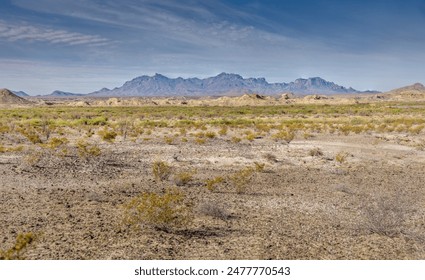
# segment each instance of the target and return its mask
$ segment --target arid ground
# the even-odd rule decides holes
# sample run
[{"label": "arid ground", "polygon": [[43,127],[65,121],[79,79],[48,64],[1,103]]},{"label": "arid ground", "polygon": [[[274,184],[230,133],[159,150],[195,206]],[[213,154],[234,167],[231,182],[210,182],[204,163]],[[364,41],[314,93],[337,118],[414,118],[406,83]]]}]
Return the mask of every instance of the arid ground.
[{"label": "arid ground", "polygon": [[314,98],[309,101],[251,107],[245,106],[159,105],[117,106],[92,106],[87,102],[30,106],[0,109],[0,251],[2,258],[47,259],[425,259],[425,102],[376,100],[344,102],[333,104]]}]

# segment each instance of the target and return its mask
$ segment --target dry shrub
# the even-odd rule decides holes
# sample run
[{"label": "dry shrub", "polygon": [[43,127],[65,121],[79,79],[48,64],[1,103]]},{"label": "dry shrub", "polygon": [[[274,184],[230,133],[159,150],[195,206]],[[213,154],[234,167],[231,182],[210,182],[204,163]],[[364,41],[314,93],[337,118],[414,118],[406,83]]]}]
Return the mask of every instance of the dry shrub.
[{"label": "dry shrub", "polygon": [[254,162],[254,167],[256,172],[265,172],[265,163]]},{"label": "dry shrub", "polygon": [[272,136],[276,141],[281,140],[282,140],[289,144],[295,137],[295,133],[293,131],[289,130],[281,130]]},{"label": "dry shrub", "polygon": [[222,183],[224,180],[224,178],[220,176],[218,176],[212,179],[207,179],[206,182],[206,188],[210,191],[212,192],[216,190],[218,184]]},{"label": "dry shrub", "polygon": [[31,129],[23,129],[20,131],[22,135],[26,137],[31,143],[36,144],[41,144],[42,142],[42,141],[38,133],[35,131]]},{"label": "dry shrub", "polygon": [[242,142],[241,141],[242,139],[238,137],[234,136],[231,138],[231,142],[236,143]]},{"label": "dry shrub", "polygon": [[35,238],[35,235],[31,232],[27,233],[22,233],[17,236],[14,246],[13,246],[5,251],[0,250],[0,260],[21,260],[25,259],[24,256],[27,247],[34,242]]},{"label": "dry shrub", "polygon": [[200,204],[197,208],[197,212],[201,214],[202,215],[209,216],[215,218],[221,219],[222,220],[226,220],[230,218],[231,214],[222,206],[217,204],[216,202],[208,201],[209,202],[204,202]]},{"label": "dry shrub", "polygon": [[77,149],[80,157],[83,158],[87,159],[100,156],[101,152],[100,148],[95,144],[90,144],[86,141],[81,139],[76,144]]},{"label": "dry shrub", "polygon": [[196,171],[189,171],[185,172],[180,172],[174,175],[174,181],[177,186],[183,186],[189,184],[192,180],[193,182],[193,178],[196,173]]},{"label": "dry shrub", "polygon": [[195,142],[200,145],[202,145],[206,143],[206,139],[200,137],[196,137],[198,138],[195,138]]},{"label": "dry shrub", "polygon": [[115,131],[111,130],[109,130],[105,128],[97,133],[100,135],[103,140],[111,143],[114,142],[115,138],[116,138],[117,134]]},{"label": "dry shrub", "polygon": [[216,133],[212,131],[209,131],[205,133],[205,137],[212,139],[216,137]]},{"label": "dry shrub", "polygon": [[33,167],[37,166],[38,162],[39,164],[40,162],[45,155],[43,151],[44,150],[40,150],[30,149],[23,158],[22,164],[26,167]]},{"label": "dry shrub", "polygon": [[274,163],[279,161],[277,159],[277,158],[274,154],[268,153],[263,156],[263,157],[270,162]]},{"label": "dry shrub", "polygon": [[185,194],[180,190],[173,188],[167,188],[164,194],[160,194],[149,192],[145,192],[134,198],[124,205],[124,223],[135,226],[140,225],[151,226],[157,229],[164,230],[175,228],[181,228],[189,225],[192,219],[193,206],[187,202]]},{"label": "dry shrub", "polygon": [[61,138],[53,137],[53,139],[52,137],[47,145],[47,147],[54,150],[70,142],[69,141],[67,138],[63,137]]},{"label": "dry shrub", "polygon": [[156,181],[162,181],[166,180],[170,177],[171,173],[171,166],[167,163],[163,161],[155,161],[152,165],[152,170],[154,177]]},{"label": "dry shrub", "polygon": [[228,127],[226,126],[222,126],[219,131],[218,134],[222,136],[225,136],[226,135],[228,131]]},{"label": "dry shrub", "polygon": [[407,220],[409,214],[414,210],[412,201],[400,194],[393,194],[392,196],[384,195],[379,195],[363,205],[362,213],[364,218],[364,225],[369,232],[391,237],[397,236],[405,232],[406,218]]},{"label": "dry shrub", "polygon": [[246,167],[229,176],[230,181],[238,194],[245,193],[251,180],[252,180],[254,173],[254,169],[250,167]]},{"label": "dry shrub", "polygon": [[349,154],[346,152],[340,152],[336,154],[335,159],[338,163],[342,163],[341,164],[345,162]]},{"label": "dry shrub", "polygon": [[174,137],[165,136],[164,138],[164,142],[169,145],[172,145],[174,142]]},{"label": "dry shrub", "polygon": [[316,147],[317,148],[314,148],[309,151],[309,155],[311,156],[318,157],[323,156],[323,152],[320,148]]}]

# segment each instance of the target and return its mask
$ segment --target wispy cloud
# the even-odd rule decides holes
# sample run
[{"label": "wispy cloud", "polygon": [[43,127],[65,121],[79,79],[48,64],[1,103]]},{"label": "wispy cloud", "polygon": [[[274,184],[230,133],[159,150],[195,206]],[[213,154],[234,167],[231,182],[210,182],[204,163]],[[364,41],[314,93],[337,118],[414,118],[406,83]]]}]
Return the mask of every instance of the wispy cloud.
[{"label": "wispy cloud", "polygon": [[11,42],[19,41],[40,42],[44,42],[52,44],[61,44],[73,46],[74,45],[81,45],[102,46],[111,43],[110,40],[97,35],[88,35],[80,33],[37,26],[30,25],[25,23],[15,24],[11,24],[1,21],[0,22],[0,40],[5,40]]},{"label": "wispy cloud", "polygon": [[[134,31],[134,40],[143,40],[145,45],[147,40],[150,44],[173,41],[190,46],[206,49],[225,46],[248,48],[254,44],[258,45],[262,42],[280,44],[286,42],[290,39],[281,34],[272,33],[257,27],[257,21],[264,20],[250,13],[246,13],[241,10],[220,1],[203,1],[189,0],[180,2],[163,0],[128,0],[119,2],[108,0],[98,2],[83,0],[63,0],[59,2],[51,0],[40,0],[36,2],[28,0],[13,0],[15,4],[32,10],[66,16],[70,16],[80,20],[87,20],[125,29],[130,28]],[[119,34],[125,37],[126,34]]]}]

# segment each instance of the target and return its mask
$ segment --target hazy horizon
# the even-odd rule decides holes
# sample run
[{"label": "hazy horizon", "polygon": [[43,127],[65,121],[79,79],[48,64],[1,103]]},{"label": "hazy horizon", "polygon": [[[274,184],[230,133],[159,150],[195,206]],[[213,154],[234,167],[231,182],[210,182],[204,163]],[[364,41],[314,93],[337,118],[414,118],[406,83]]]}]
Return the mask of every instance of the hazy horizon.
[{"label": "hazy horizon", "polygon": [[425,2],[418,0],[396,1],[356,1],[352,0],[342,1],[331,0],[321,1],[296,0],[276,1],[243,1],[239,0],[201,1],[191,0],[181,1],[125,0],[121,1],[59,0],[8,0],[0,2],[0,87],[18,91],[24,91],[32,95],[47,94],[55,90],[78,93],[89,93],[105,87],[114,88],[138,76],[159,73],[171,78],[210,77],[222,72],[239,74],[245,78],[255,78],[264,77],[269,83],[293,81],[298,78],[320,77],[345,87],[352,87],[358,90],[374,90],[385,91],[419,82],[424,83],[423,66],[425,62],[423,47],[425,40]]}]

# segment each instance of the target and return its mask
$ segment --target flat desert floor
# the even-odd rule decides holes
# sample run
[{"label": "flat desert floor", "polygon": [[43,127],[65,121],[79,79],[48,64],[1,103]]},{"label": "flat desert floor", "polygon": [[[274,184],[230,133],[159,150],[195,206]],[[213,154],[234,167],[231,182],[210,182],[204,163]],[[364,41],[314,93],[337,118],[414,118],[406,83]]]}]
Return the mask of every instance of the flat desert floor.
[{"label": "flat desert floor", "polygon": [[[425,259],[425,134],[423,113],[425,106],[421,103],[419,107],[403,104],[397,107],[397,113],[386,111],[387,105],[365,111],[370,105],[356,105],[357,111],[353,111],[351,105],[332,113],[322,111],[326,104],[305,108],[300,105],[297,112],[243,112],[237,108],[228,108],[224,117],[218,107],[213,115],[189,114],[191,108],[172,119],[162,112],[137,114],[139,108],[89,109],[58,108],[52,109],[4,109],[2,113],[2,152],[0,156],[0,250],[4,256],[29,259]],[[31,238],[21,250],[13,249],[20,234],[30,234]],[[160,200],[167,194],[178,198],[163,210]],[[96,121],[70,122],[84,118]],[[157,198],[156,203],[146,201],[150,197]],[[160,212],[172,218],[156,216]],[[123,122],[124,117],[132,123]]]}]

